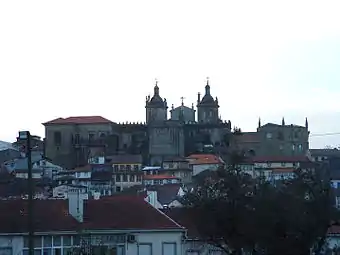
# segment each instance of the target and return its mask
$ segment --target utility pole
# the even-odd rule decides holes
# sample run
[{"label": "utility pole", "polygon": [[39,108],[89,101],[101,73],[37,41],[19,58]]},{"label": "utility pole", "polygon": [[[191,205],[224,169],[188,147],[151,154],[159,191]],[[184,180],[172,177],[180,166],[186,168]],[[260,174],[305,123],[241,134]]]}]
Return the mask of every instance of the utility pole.
[{"label": "utility pole", "polygon": [[29,131],[20,131],[19,134],[19,139],[27,141],[26,142],[26,152],[28,172],[28,241],[29,255],[34,255],[34,233],[33,226],[34,228],[33,219],[34,219],[33,214],[33,189],[32,168],[31,147],[31,136]]}]

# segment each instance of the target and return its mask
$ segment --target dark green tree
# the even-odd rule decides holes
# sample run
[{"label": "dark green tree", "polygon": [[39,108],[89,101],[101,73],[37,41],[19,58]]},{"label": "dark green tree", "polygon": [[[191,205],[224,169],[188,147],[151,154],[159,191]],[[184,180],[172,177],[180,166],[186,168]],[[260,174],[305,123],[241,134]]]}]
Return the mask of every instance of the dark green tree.
[{"label": "dark green tree", "polygon": [[242,162],[242,156],[233,155],[227,167],[214,172],[210,172],[197,181],[195,190],[187,195],[185,200],[188,207],[194,208],[193,218],[201,237],[210,243],[221,248],[228,254],[242,254],[242,252],[249,252],[253,254],[297,254],[301,255],[310,253],[319,254],[324,246],[326,238],[327,230],[337,217],[334,208],[329,182],[319,177],[315,171],[296,171],[296,177],[289,180],[284,180],[273,183],[260,178],[255,179],[240,170],[237,165]]}]

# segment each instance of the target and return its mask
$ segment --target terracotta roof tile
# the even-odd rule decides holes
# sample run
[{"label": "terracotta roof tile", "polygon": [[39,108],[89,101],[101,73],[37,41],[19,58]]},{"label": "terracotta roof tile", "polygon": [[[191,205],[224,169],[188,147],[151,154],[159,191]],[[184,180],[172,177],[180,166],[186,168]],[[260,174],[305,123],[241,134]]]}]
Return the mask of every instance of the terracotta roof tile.
[{"label": "terracotta roof tile", "polygon": [[274,174],[287,173],[292,173],[296,171],[296,169],[292,168],[274,168],[276,169],[272,169],[272,173]]},{"label": "terracotta roof tile", "polygon": [[[75,231],[78,225],[77,221],[72,216],[68,214],[68,205],[66,200],[34,200],[34,231],[38,232],[57,231]],[[28,232],[28,217],[27,213],[28,209],[28,200],[0,200],[0,233],[17,233]]]},{"label": "terracotta roof tile", "polygon": [[86,201],[84,211],[84,228],[89,229],[179,229],[182,227],[176,223],[144,200],[142,196],[111,196],[113,197],[108,197],[97,200],[92,200]]},{"label": "terracotta roof tile", "polygon": [[[181,226],[145,201],[142,196],[113,196],[109,197],[104,197],[97,200],[84,200],[84,223],[77,222],[68,212],[68,200],[34,200],[34,231],[39,232],[66,231],[76,231],[80,229],[93,230],[99,230],[110,229],[114,230],[135,229],[146,230],[175,229],[182,230]],[[0,233],[19,233],[28,232],[27,200],[0,200]]]},{"label": "terracotta roof tile", "polygon": [[113,122],[103,117],[99,116],[75,116],[77,117],[59,118],[43,123],[43,125],[47,125],[58,124],[56,125],[65,124],[108,124],[113,123]]},{"label": "terracotta roof tile", "polygon": [[188,161],[189,159],[190,164],[195,164],[199,165],[204,164],[219,164],[223,163],[223,162],[220,157],[217,156],[212,154],[193,154],[187,157]]},{"label": "terracotta roof tile", "polygon": [[195,239],[200,237],[199,231],[195,223],[193,216],[195,216],[195,209],[191,208],[171,208],[167,209],[161,210],[172,219],[182,226],[187,229],[187,237],[190,239]]}]

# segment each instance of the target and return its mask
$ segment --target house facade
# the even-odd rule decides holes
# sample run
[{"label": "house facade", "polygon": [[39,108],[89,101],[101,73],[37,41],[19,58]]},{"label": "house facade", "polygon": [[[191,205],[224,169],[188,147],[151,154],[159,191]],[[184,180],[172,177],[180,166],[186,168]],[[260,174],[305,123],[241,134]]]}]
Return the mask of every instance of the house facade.
[{"label": "house facade", "polygon": [[204,171],[209,170],[214,171],[218,169],[220,167],[224,165],[224,161],[218,156],[211,154],[193,154],[187,157],[188,162],[189,160],[189,165],[192,169],[192,176],[195,176],[199,174]]},{"label": "house facade", "polygon": [[169,175],[163,175],[159,174],[161,175],[144,175],[143,178],[143,185],[158,185],[173,184],[177,184],[181,183],[181,179],[175,176]]},{"label": "house facade", "polygon": [[[182,254],[182,241],[185,234],[184,228],[154,208],[142,199],[138,197],[120,197],[105,199],[84,200],[69,196],[68,200],[37,200],[35,214],[37,221],[35,225],[35,254],[71,254],[76,251],[90,252],[92,254],[101,254],[101,250],[105,250],[105,254],[134,255],[138,254],[143,255],[161,254],[178,255]],[[23,200],[13,200],[9,201],[0,201],[0,208],[12,208],[11,212],[0,214],[0,254],[28,254],[27,224],[23,224],[27,219],[27,203]],[[118,205],[121,208],[119,212],[115,209]],[[50,217],[43,217],[46,212]],[[15,225],[14,222],[21,223]]]}]

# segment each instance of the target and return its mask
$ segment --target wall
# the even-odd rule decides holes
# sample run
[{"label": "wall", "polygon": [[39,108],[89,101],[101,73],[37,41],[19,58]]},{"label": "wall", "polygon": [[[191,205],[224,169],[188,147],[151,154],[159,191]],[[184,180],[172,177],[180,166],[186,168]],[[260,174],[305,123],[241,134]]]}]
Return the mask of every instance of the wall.
[{"label": "wall", "polygon": [[[172,243],[176,245],[176,253],[173,253],[173,255],[182,255],[182,231],[170,232],[162,231],[160,232],[150,232],[130,233],[136,236],[136,242],[132,243],[125,243],[124,241],[119,243],[114,242],[114,245],[119,245],[123,249],[125,249],[125,255],[162,255],[162,245],[165,243]],[[24,246],[24,240],[23,236],[13,237],[8,236],[4,237],[0,237],[0,254],[7,255],[21,255],[21,252]],[[151,244],[152,253],[141,252],[143,245],[147,244]],[[13,249],[10,253],[2,253],[1,248],[6,248],[5,247]],[[100,236],[97,240],[101,240],[104,244],[108,245],[111,243],[108,241],[104,241]],[[64,240],[58,249],[65,249]],[[98,244],[98,241],[94,240],[91,242],[94,244]]]},{"label": "wall", "polygon": [[192,165],[193,171],[193,176],[194,176],[206,170],[213,170],[213,171],[218,169],[220,165],[218,164],[201,164],[199,165]]},{"label": "wall", "polygon": [[[266,156],[275,155],[305,155],[310,146],[308,141],[309,137],[308,129],[302,126],[290,125],[285,125],[267,124],[257,129],[261,145],[257,151],[257,155],[268,155]],[[301,145],[301,149],[299,148]]]},{"label": "wall", "polygon": [[[0,254],[3,255],[22,254],[20,253],[23,246],[23,239],[22,237],[10,236],[0,236]],[[9,250],[10,249],[12,250]]]},{"label": "wall", "polygon": [[184,134],[182,126],[170,125],[170,124],[165,126],[159,127],[152,127],[154,126],[149,127],[149,152],[151,159],[151,164],[155,164],[159,165],[162,161],[163,157],[170,156],[184,156]]},{"label": "wall", "polygon": [[[87,139],[89,138],[89,133],[94,133],[95,135],[94,139],[98,139],[101,133],[112,134],[114,130],[111,124],[87,124],[77,125],[68,124],[64,125],[49,125],[45,126],[45,149],[46,157],[50,158],[54,163],[58,164],[62,164],[64,160],[66,160],[73,151],[72,146],[72,134],[79,134],[80,138]],[[59,146],[55,145],[54,140],[54,132],[59,131],[61,132],[61,143]]]}]

